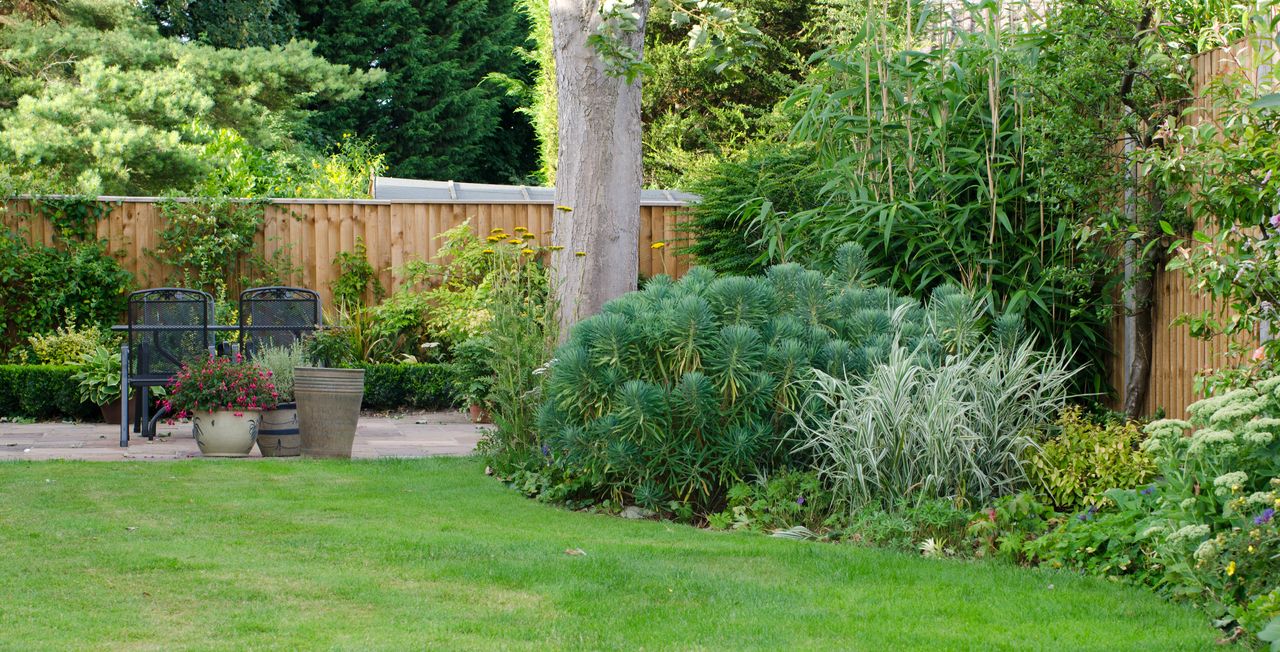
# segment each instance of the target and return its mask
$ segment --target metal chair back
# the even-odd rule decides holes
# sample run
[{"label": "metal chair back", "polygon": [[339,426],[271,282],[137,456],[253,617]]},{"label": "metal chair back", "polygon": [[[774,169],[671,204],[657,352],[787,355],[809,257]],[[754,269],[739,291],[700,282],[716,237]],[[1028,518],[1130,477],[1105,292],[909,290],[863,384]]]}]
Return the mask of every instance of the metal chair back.
[{"label": "metal chair back", "polygon": [[129,379],[132,385],[151,385],[164,384],[178,372],[184,363],[192,363],[208,356],[213,339],[209,326],[214,314],[212,297],[206,292],[182,288],[154,288],[131,293],[128,302]]},{"label": "metal chair back", "polygon": [[263,347],[281,347],[288,346],[319,328],[322,322],[320,296],[314,291],[303,288],[277,286],[247,289],[240,294],[239,315],[240,350],[243,356],[250,357]]}]

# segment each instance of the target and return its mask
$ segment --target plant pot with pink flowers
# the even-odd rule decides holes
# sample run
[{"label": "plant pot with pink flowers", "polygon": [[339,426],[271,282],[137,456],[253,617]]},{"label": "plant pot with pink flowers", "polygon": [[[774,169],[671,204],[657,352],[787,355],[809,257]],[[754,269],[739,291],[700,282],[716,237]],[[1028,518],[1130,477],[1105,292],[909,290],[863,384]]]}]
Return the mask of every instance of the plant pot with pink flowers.
[{"label": "plant pot with pink flowers", "polygon": [[254,364],[245,362],[237,355],[235,359],[210,358],[194,366],[184,365],[170,384],[166,404],[177,418],[190,416],[194,434],[202,454],[211,457],[243,457],[249,455],[256,441],[262,413],[276,407],[278,393],[268,371]]}]

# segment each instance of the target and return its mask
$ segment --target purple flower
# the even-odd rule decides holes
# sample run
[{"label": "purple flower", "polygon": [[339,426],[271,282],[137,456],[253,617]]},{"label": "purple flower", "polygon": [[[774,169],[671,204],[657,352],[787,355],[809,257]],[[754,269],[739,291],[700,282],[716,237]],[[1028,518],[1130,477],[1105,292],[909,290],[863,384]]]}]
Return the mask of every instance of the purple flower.
[{"label": "purple flower", "polygon": [[1275,514],[1275,509],[1271,508],[1267,508],[1258,516],[1253,519],[1254,525],[1263,525],[1271,521]]},{"label": "purple flower", "polygon": [[1261,185],[1265,187],[1269,182],[1272,176],[1272,171],[1268,169],[1262,181]]},{"label": "purple flower", "polygon": [[1155,485],[1153,484],[1144,489],[1140,491],[1141,494],[1146,495],[1151,495],[1155,493]]},{"label": "purple flower", "polygon": [[541,446],[541,451],[544,456],[549,456],[551,451],[550,450],[548,446],[544,444],[544,445]]},{"label": "purple flower", "polygon": [[1270,223],[1272,227],[1280,229],[1280,213],[1277,213],[1270,218]]},{"label": "purple flower", "polygon": [[804,497],[803,496],[799,496],[795,502],[799,505],[804,505],[806,501]]}]

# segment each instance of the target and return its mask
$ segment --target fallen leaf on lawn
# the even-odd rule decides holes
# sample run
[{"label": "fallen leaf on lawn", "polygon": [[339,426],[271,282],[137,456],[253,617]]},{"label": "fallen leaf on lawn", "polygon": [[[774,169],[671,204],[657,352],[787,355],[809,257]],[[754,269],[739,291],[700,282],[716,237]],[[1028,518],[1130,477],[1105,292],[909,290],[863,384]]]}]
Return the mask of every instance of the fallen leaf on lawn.
[{"label": "fallen leaf on lawn", "polygon": [[131,532],[136,530],[138,529],[137,526],[129,526],[125,528],[127,529],[126,530]]},{"label": "fallen leaf on lawn", "polygon": [[572,548],[564,550],[564,554],[572,556],[586,556],[586,552],[580,548]]}]

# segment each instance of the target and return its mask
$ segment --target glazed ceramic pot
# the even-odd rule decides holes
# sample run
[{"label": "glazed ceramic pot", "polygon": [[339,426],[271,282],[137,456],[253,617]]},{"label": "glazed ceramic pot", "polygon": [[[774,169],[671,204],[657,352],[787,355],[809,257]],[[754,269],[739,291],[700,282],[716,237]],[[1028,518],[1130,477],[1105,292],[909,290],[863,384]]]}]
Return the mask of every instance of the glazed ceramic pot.
[{"label": "glazed ceramic pot", "polygon": [[193,430],[202,455],[210,457],[243,457],[249,455],[257,438],[261,414],[257,411],[236,412],[224,410],[212,412],[200,412],[192,416]]},{"label": "glazed ceramic pot", "polygon": [[264,412],[257,436],[257,445],[263,457],[295,457],[301,454],[301,438],[296,407],[292,402],[278,405],[276,409]]}]

